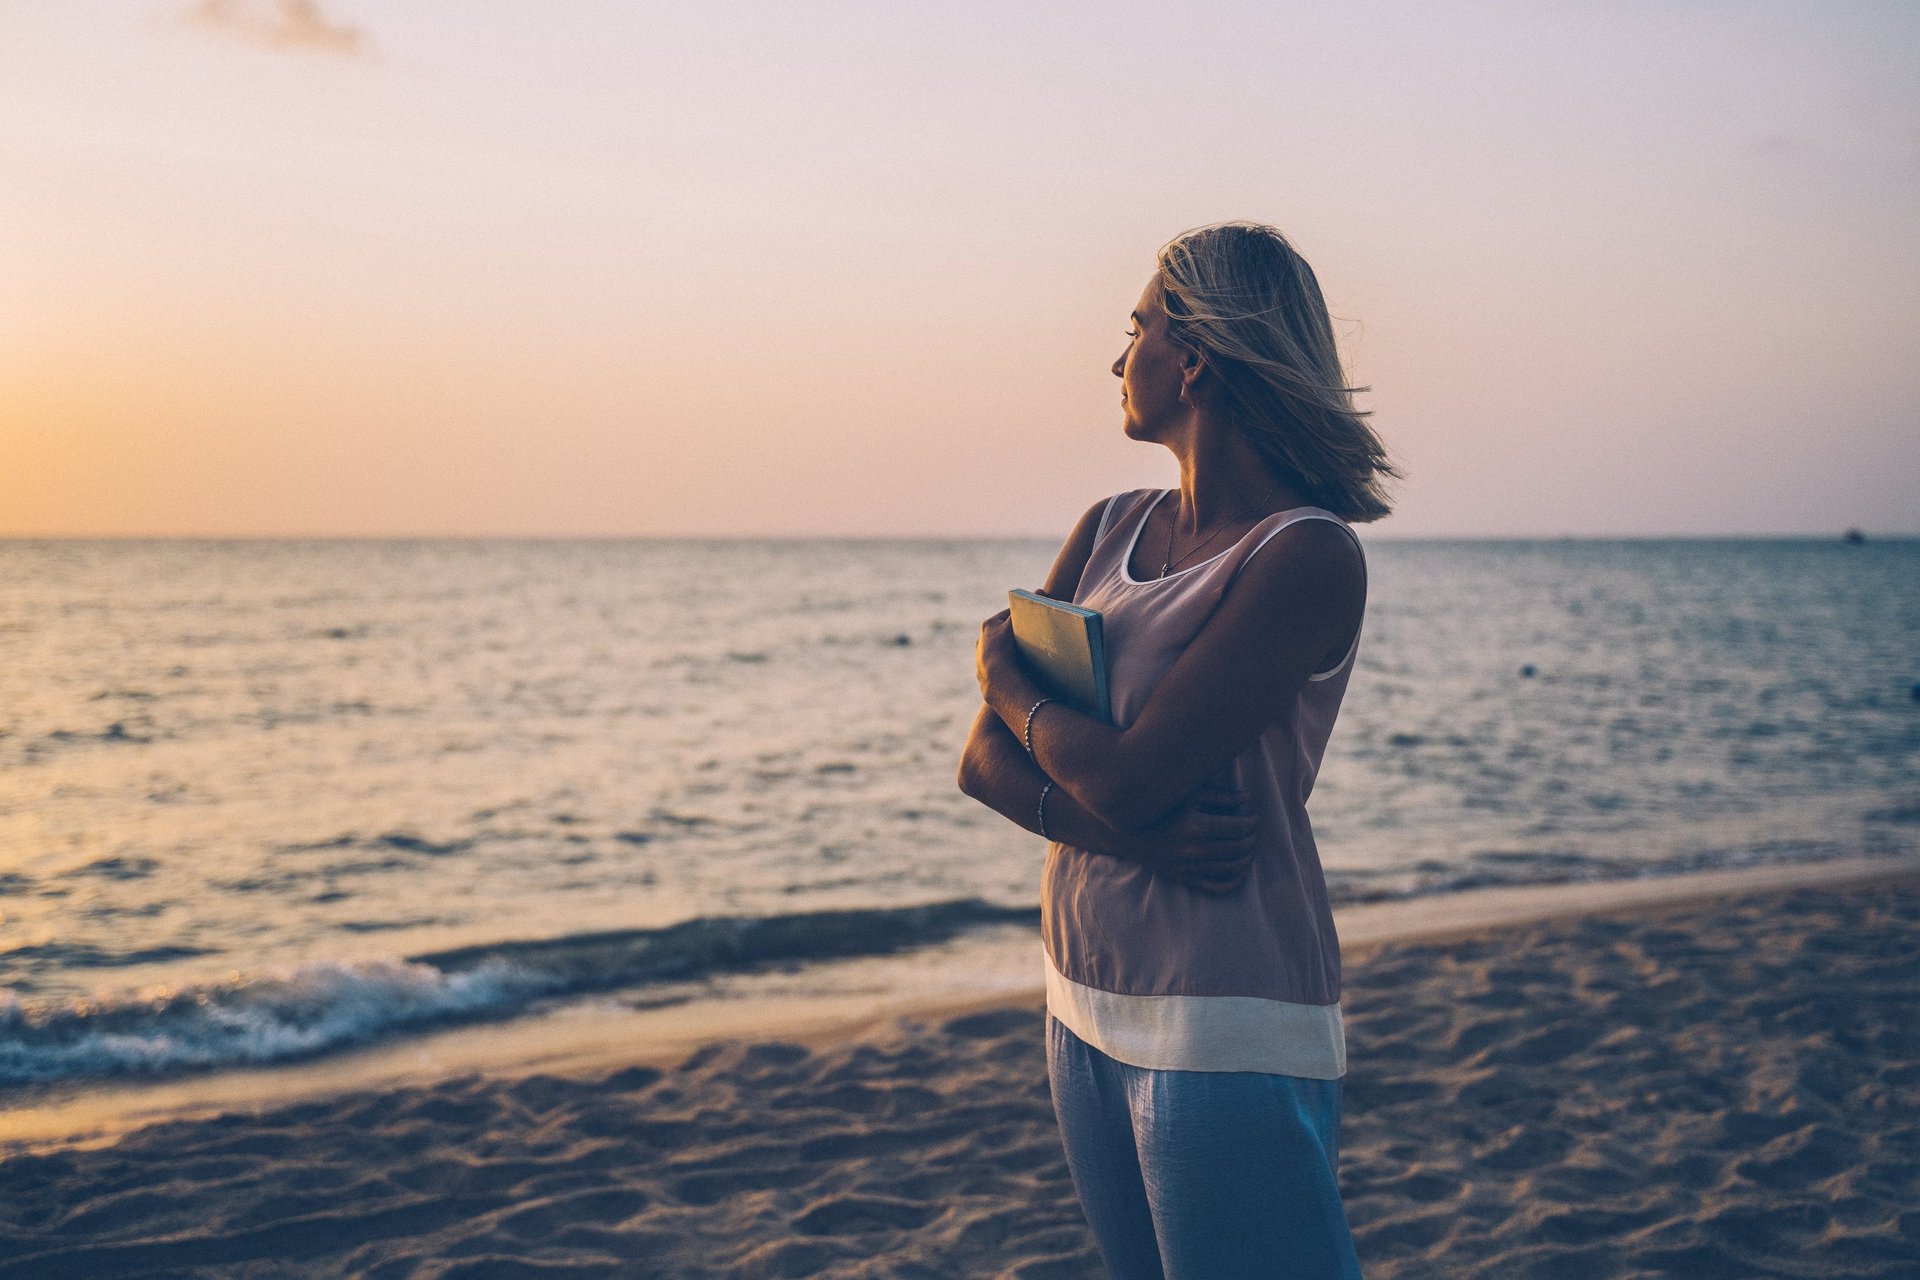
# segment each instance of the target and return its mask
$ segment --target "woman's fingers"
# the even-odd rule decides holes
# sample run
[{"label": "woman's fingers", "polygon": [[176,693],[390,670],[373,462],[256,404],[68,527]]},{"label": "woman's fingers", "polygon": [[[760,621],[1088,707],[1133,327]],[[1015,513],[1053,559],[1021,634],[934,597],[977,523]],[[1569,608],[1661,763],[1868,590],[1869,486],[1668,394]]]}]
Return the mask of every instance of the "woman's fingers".
[{"label": "woman's fingers", "polygon": [[1250,813],[1199,813],[1191,816],[1186,826],[1188,836],[1202,840],[1223,839],[1236,839],[1256,833],[1258,828],[1258,818]]},{"label": "woman's fingers", "polygon": [[1259,819],[1244,789],[1208,785],[1195,792],[1175,815],[1164,824],[1158,868],[1182,884],[1211,895],[1236,892],[1245,882],[1258,841]]},{"label": "woman's fingers", "polygon": [[1174,865],[1186,867],[1204,867],[1212,865],[1227,867],[1250,863],[1258,845],[1251,838],[1235,842],[1215,841],[1202,844],[1184,845],[1175,852]]},{"label": "woman's fingers", "polygon": [[1219,859],[1238,861],[1250,856],[1257,842],[1259,821],[1250,813],[1194,813],[1188,815],[1181,825],[1175,848],[1179,860],[1191,862]]},{"label": "woman's fingers", "polygon": [[1250,851],[1223,851],[1217,847],[1210,850],[1183,858],[1171,865],[1170,869],[1180,873],[1216,878],[1240,874],[1250,868],[1251,862]]},{"label": "woman's fingers", "polygon": [[1004,660],[1002,649],[1011,644],[1010,611],[1003,610],[990,616],[983,622],[976,647],[976,675],[983,693],[987,690],[992,678],[992,670],[996,662]]},{"label": "woman's fingers", "polygon": [[1238,870],[1203,872],[1194,869],[1204,864],[1188,864],[1182,870],[1170,873],[1175,880],[1200,892],[1212,895],[1224,895],[1238,891],[1246,883],[1250,863],[1243,861],[1237,864]]}]

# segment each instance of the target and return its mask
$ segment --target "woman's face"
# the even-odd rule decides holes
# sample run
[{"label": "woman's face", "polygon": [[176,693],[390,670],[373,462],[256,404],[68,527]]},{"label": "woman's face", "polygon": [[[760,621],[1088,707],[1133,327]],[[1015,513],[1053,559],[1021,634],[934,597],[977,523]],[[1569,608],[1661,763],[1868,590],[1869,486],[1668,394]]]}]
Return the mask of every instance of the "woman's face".
[{"label": "woman's face", "polygon": [[1112,372],[1122,380],[1123,429],[1130,438],[1157,442],[1188,408],[1182,396],[1190,367],[1197,368],[1198,355],[1170,339],[1158,272],[1147,284],[1130,318],[1129,344],[1112,366]]}]

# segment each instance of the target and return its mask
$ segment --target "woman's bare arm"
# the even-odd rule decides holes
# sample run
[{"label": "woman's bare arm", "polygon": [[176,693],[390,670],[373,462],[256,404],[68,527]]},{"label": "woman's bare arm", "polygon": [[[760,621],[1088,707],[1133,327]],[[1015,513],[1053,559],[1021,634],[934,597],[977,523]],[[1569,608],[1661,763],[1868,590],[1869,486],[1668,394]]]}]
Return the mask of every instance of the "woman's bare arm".
[{"label": "woman's bare arm", "polygon": [[[1336,661],[1357,630],[1365,596],[1364,565],[1346,531],[1314,519],[1286,527],[1243,566],[1216,613],[1155,688],[1137,719],[1124,731],[1052,701],[1034,717],[1031,738],[1038,767],[1099,821],[1120,832],[1150,827],[1176,811],[1201,785],[1289,710],[1308,676]],[[1004,612],[989,619],[981,631],[979,670],[984,696],[1010,733],[1019,733],[1041,691],[1021,666]]]},{"label": "woman's bare arm", "polygon": [[[1143,863],[1205,892],[1226,893],[1236,890],[1249,872],[1258,822],[1242,793],[1203,790],[1159,824],[1137,830],[1119,831],[1098,819],[1057,783],[1046,799],[1046,836],[1075,848]],[[961,790],[1025,829],[1040,834],[1039,798],[1047,779],[990,708],[982,707],[962,759],[959,780]]]},{"label": "woman's bare arm", "polygon": [[[1159,824],[1121,831],[1099,819],[1062,786],[1057,784],[1047,799],[1047,835],[1073,847],[1150,864],[1187,883],[1208,891],[1230,892],[1245,878],[1254,844],[1256,821],[1242,794],[1198,787]],[[961,759],[958,782],[961,790],[1026,829],[1039,833],[1039,796],[1048,778],[990,707],[983,707],[973,726]],[[1097,505],[1084,514],[1062,547],[1041,591],[1055,599],[1072,600],[1090,554],[1105,503]]]},{"label": "woman's bare arm", "polygon": [[[1039,794],[1047,778],[1027,756],[1023,747],[1009,735],[1004,723],[985,706],[971,730],[961,758],[958,781],[961,791],[1037,834]],[[1105,502],[1089,507],[1065,540],[1041,589],[1043,594],[1070,602],[1092,551]],[[1054,838],[1083,847],[1078,841],[1099,834],[1080,820],[1086,816],[1084,808],[1063,794],[1049,797],[1048,832]]]}]

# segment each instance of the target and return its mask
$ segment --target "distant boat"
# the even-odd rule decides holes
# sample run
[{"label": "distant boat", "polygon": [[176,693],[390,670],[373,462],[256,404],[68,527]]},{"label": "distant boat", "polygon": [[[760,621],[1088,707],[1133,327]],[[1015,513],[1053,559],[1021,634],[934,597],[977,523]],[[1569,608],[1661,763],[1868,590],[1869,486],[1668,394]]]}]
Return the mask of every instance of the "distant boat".
[{"label": "distant boat", "polygon": [[1845,543],[1852,545],[1858,545],[1867,541],[1864,534],[1859,528],[1848,528],[1841,537]]}]

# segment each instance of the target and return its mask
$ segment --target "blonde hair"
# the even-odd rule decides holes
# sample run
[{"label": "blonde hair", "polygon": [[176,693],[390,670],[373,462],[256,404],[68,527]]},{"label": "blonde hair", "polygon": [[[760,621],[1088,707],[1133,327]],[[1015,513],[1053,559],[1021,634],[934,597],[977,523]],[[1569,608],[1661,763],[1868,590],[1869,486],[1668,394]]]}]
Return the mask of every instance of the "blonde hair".
[{"label": "blonde hair", "polygon": [[1351,396],[1368,388],[1346,386],[1327,309],[1313,271],[1276,228],[1251,222],[1226,222],[1186,231],[1159,250],[1158,263],[1170,337],[1202,353],[1224,396],[1223,408],[1280,477],[1296,484],[1318,505],[1352,522],[1368,522],[1388,515],[1391,508],[1384,480],[1401,475]]}]

